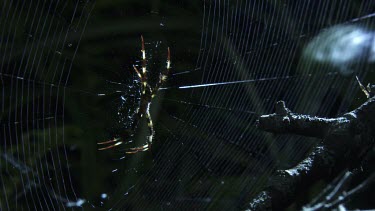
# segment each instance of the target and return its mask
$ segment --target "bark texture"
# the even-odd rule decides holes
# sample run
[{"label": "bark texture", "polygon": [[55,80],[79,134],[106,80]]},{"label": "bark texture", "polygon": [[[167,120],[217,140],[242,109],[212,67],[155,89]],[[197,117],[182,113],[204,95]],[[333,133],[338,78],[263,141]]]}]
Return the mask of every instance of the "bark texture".
[{"label": "bark texture", "polygon": [[299,192],[320,179],[331,178],[337,175],[345,169],[354,169],[359,166],[361,161],[374,144],[375,122],[375,97],[371,97],[366,102],[356,109],[341,116],[336,118],[324,118],[294,113],[286,107],[284,102],[280,101],[276,103],[276,113],[260,116],[257,125],[259,129],[278,134],[288,133],[323,139],[302,162],[293,168],[285,170],[278,170],[270,180],[268,186],[254,198],[251,202],[246,205],[248,210],[279,210],[288,206],[296,197]]}]

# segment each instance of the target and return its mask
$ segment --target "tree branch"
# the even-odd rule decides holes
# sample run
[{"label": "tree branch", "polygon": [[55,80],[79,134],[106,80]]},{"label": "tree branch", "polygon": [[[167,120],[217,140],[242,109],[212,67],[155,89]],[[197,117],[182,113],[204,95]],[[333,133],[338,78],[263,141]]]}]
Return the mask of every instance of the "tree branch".
[{"label": "tree branch", "polygon": [[260,116],[257,122],[257,127],[268,132],[277,133],[291,133],[311,137],[321,138],[323,139],[312,151],[305,159],[292,169],[284,170],[278,170],[274,176],[269,181],[269,183],[265,190],[260,193],[247,205],[247,209],[252,210],[269,210],[273,208],[279,209],[288,206],[295,198],[300,191],[318,180],[325,178],[329,178],[346,168],[356,165],[374,144],[375,118],[375,97],[372,97],[358,108],[339,117],[335,118],[323,118],[314,116],[298,114],[292,112],[288,109],[283,101],[276,102],[276,113]]}]

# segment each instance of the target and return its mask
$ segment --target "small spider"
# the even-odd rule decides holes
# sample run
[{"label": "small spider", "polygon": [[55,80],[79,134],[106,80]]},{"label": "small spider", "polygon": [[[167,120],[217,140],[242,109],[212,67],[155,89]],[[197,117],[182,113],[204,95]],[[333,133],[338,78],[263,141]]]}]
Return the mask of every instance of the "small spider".
[{"label": "small spider", "polygon": [[[141,83],[141,89],[140,102],[139,106],[136,110],[133,124],[131,125],[131,129],[134,133],[140,121],[143,116],[146,116],[149,132],[150,135],[148,136],[146,144],[142,146],[128,149],[125,153],[132,154],[143,151],[148,151],[151,147],[152,141],[155,134],[152,119],[150,113],[150,108],[152,100],[156,95],[160,87],[163,85],[167,78],[167,75],[171,67],[170,50],[168,46],[167,63],[166,68],[160,72],[159,79],[155,86],[156,87],[151,87],[148,81],[148,76],[146,68],[147,64],[145,48],[143,36],[141,36],[142,54],[142,67],[140,72],[134,64],[133,67],[139,78]],[[98,149],[100,150],[104,150],[112,148],[123,144],[122,139],[117,137],[111,140],[97,143],[99,145],[103,145],[112,144]]]}]

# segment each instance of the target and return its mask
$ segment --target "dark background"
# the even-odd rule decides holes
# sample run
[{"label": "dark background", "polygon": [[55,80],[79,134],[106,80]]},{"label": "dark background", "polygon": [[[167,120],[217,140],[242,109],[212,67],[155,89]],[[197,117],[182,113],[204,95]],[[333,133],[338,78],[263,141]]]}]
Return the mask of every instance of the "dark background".
[{"label": "dark background", "polygon": [[[282,99],[296,112],[323,116],[334,117],[356,107],[366,99],[360,91],[354,76],[358,75],[366,84],[373,81],[373,64],[366,59],[367,53],[351,64],[354,73],[343,76],[337,66],[315,62],[304,50],[317,34],[339,24],[350,24],[373,31],[374,19],[370,17],[361,19],[356,18],[373,14],[375,7],[371,2],[353,1],[191,1],[160,0],[140,1],[71,1],[65,2],[40,0],[35,2],[3,1],[1,8],[1,82],[2,86],[1,145],[1,208],[15,210],[51,210],[69,206],[83,198],[85,209],[164,210],[239,209],[261,189],[275,169],[290,168],[303,158],[318,140],[289,135],[276,136],[255,129],[255,120],[260,114],[272,113],[274,102]],[[104,141],[125,130],[131,121],[126,112],[119,114],[119,108],[128,108],[129,114],[136,109],[139,83],[131,65],[140,65],[141,34],[145,40],[151,84],[155,82],[159,73],[165,66],[168,46],[171,50],[172,68],[167,82],[152,103],[151,110],[156,132],[151,151],[130,155],[123,154],[126,148],[143,145],[148,134],[145,119],[126,145],[113,150],[98,151],[97,142]],[[289,209],[296,209],[305,204],[328,183],[321,181],[303,194]],[[184,89],[177,87],[221,82],[221,85]],[[365,196],[354,204],[366,208],[372,205]]]}]

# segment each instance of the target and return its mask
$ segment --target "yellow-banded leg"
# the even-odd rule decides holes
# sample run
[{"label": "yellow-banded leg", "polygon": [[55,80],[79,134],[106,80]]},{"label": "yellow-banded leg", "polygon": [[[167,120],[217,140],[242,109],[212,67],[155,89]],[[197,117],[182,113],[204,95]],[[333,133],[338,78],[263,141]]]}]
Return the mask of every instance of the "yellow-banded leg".
[{"label": "yellow-banded leg", "polygon": [[156,96],[157,93],[160,87],[164,84],[167,79],[167,76],[171,67],[170,53],[170,49],[168,46],[168,52],[167,57],[166,68],[162,71],[161,71],[159,76],[159,80],[154,89],[153,88],[153,92],[152,97]]},{"label": "yellow-banded leg", "polygon": [[96,143],[99,145],[113,144],[106,147],[102,147],[97,150],[104,150],[109,149],[120,145],[124,142],[120,141],[120,139],[118,138],[114,138],[114,139],[107,141]]},{"label": "yellow-banded leg", "polygon": [[143,95],[146,94],[146,90],[148,85],[147,69],[147,64],[145,48],[143,36],[141,36],[141,43],[142,47],[141,52],[142,60],[141,67],[142,71],[139,71],[137,67],[134,64],[133,67],[139,78],[141,82],[141,92]]},{"label": "yellow-banded leg", "polygon": [[149,146],[149,148],[151,148],[152,143],[155,133],[152,120],[150,112],[150,108],[151,102],[150,102],[147,107],[146,114],[146,118],[149,131],[150,136],[149,134],[147,141]]}]

